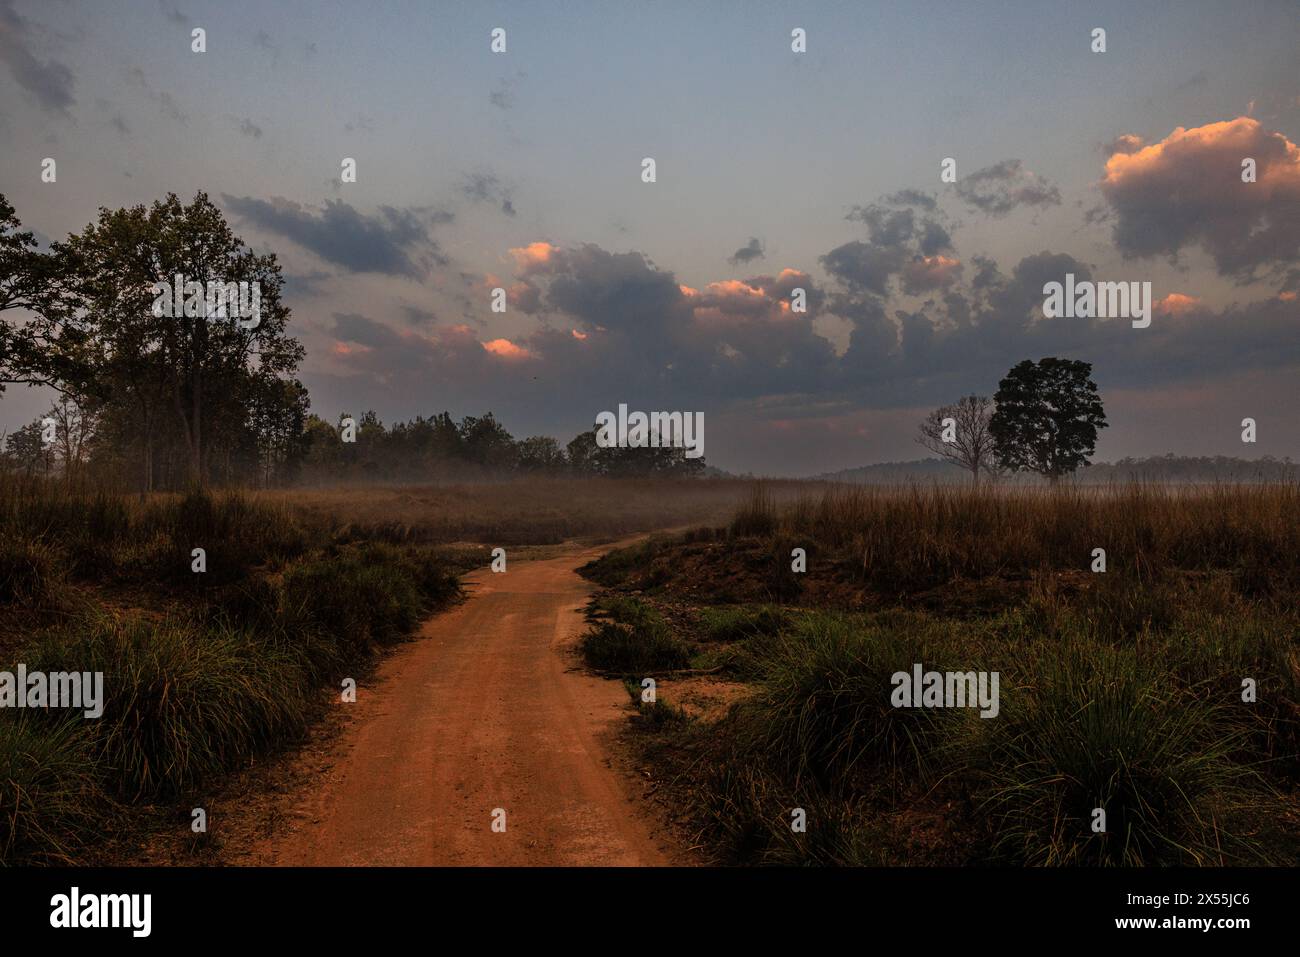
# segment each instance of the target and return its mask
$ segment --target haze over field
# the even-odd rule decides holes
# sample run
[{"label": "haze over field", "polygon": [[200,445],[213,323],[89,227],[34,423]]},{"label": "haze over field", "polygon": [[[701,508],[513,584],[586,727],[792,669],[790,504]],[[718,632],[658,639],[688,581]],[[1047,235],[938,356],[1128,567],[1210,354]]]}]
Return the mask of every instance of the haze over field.
[{"label": "haze over field", "polygon": [[[918,14],[910,4],[569,4],[562,19],[531,5],[140,2],[120,5],[0,1],[0,134],[6,146],[0,189],[43,244],[84,228],[98,211],[206,190],[245,241],[283,263],[292,332],[307,349],[301,375],[322,418],[373,408],[385,422],[447,410],[457,417],[491,411],[517,436],[544,433],[566,440],[618,405],[705,412],[708,463],[733,471],[802,476],[916,457],[915,428],[924,412],[970,391],[989,395],[1014,362],[1053,354],[1091,362],[1110,418],[1097,459],[1164,454],[1298,457],[1300,426],[1293,413],[1300,360],[1300,21],[1291,2],[1102,4],[1085,12],[1066,4],[953,5]],[[1154,311],[1149,329],[1118,320],[1042,318],[1042,286],[1065,277],[1152,282]],[[48,391],[11,387],[0,402],[0,431],[19,428],[49,408]],[[794,286],[809,291],[807,314],[788,308]],[[1258,421],[1258,443],[1242,446],[1240,421]],[[489,291],[508,289],[508,312],[491,312]],[[339,182],[342,158],[356,158],[357,182]],[[191,53],[190,30],[206,29],[207,53]],[[1256,159],[1257,182],[1241,183],[1241,158]],[[493,27],[507,30],[507,52],[488,49]],[[58,160],[57,183],[41,182],[43,158]],[[807,53],[791,52],[790,31],[807,30]],[[940,183],[940,162],[956,159],[956,183]],[[1107,52],[1091,52],[1090,32],[1105,27]],[[641,182],[642,158],[656,159],[657,182]]]}]

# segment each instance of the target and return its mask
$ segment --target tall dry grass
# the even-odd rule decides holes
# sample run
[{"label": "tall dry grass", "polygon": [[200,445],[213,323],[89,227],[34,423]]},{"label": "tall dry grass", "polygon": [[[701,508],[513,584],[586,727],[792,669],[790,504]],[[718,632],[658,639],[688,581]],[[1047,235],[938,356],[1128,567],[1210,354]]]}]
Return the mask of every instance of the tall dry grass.
[{"label": "tall dry grass", "polygon": [[1183,486],[1129,484],[1106,487],[1065,486],[1056,488],[920,486],[900,487],[831,486],[819,495],[802,495],[782,505],[765,487],[755,489],[730,526],[735,535],[803,537],[837,555],[852,558],[872,581],[915,588],[954,579],[1028,574],[1039,569],[1089,568],[1093,549],[1105,548],[1108,568],[1130,570],[1147,580],[1173,569],[1185,571],[1235,569],[1258,589],[1300,585],[1300,484]]},{"label": "tall dry grass", "polygon": [[[734,479],[584,479],[522,478],[509,481],[457,485],[350,487],[258,493],[255,499],[283,507],[342,533],[394,542],[448,543],[477,542],[498,545],[548,545],[576,538],[618,538],[635,533],[698,524],[724,524],[753,483]],[[799,495],[808,486],[794,482],[774,482],[771,495],[785,501]]]},{"label": "tall dry grass", "polygon": [[[852,614],[800,600],[798,607],[726,606],[695,612],[705,654],[750,688],[724,718],[644,724],[646,757],[670,770],[668,784],[697,828],[696,838],[719,862],[795,864],[1001,863],[1027,865],[1294,864],[1300,857],[1300,645],[1300,508],[1300,486],[1259,486],[1056,488],[834,487],[783,502],[758,485],[733,516],[727,539],[690,534],[615,553],[603,562],[621,580],[649,589],[650,574],[694,554],[788,555],[791,543],[808,548],[810,573],[833,574],[847,565],[875,597],[870,614]],[[916,664],[942,671],[998,672],[1002,710],[988,719],[966,709],[909,710],[893,707],[891,676]],[[977,579],[1006,599],[977,606],[931,599]],[[687,607],[699,603],[698,568],[734,568],[724,564],[693,566],[691,582],[665,575],[653,591],[658,603],[674,603],[673,588],[688,584]],[[810,827],[801,835],[789,827],[791,807],[806,809]],[[1096,548],[1106,550],[1106,573],[1091,573]],[[1107,813],[1106,831],[1093,829],[1097,808]]]}]

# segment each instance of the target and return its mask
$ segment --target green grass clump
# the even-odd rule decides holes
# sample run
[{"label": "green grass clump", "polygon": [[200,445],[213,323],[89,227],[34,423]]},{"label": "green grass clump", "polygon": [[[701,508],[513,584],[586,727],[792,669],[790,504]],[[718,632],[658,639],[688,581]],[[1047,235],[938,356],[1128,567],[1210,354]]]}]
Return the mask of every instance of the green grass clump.
[{"label": "green grass clump", "polygon": [[177,619],[155,623],[136,618],[107,616],[49,636],[27,651],[28,670],[103,672],[103,717],[85,720],[90,746],[123,797],[172,796],[281,742],[295,738],[305,730],[311,701],[301,658],[290,648],[262,641],[247,633],[215,627],[203,629]]},{"label": "green grass clump", "polygon": [[604,603],[604,609],[613,619],[596,621],[580,643],[580,650],[589,666],[600,671],[639,676],[687,668],[691,658],[691,646],[672,632],[666,621],[649,606],[635,599],[619,598]]},{"label": "green grass clump", "polygon": [[[680,754],[675,785],[704,843],[720,862],[790,864],[1001,863],[1022,866],[1232,865],[1287,862],[1300,851],[1285,794],[1295,792],[1296,692],[1300,684],[1290,615],[1187,608],[1154,629],[1148,616],[1122,610],[1114,618],[1137,630],[1099,627],[1094,600],[1060,606],[1049,635],[1021,608],[987,618],[956,620],[894,608],[868,615],[805,611],[774,635],[752,637],[731,647],[745,666],[728,670],[753,684],[753,692],[716,721],[658,725],[653,745],[662,758]],[[1001,708],[996,716],[981,717],[977,708],[894,709],[892,675],[919,661],[927,671],[998,671]],[[796,806],[808,811],[808,833],[790,832],[789,813]],[[1256,681],[1259,700],[1242,702],[1243,677]],[[736,609],[709,616],[722,627],[735,625]],[[1105,832],[1092,831],[1094,808],[1106,810]]]},{"label": "green grass clump", "polygon": [[670,539],[661,535],[655,535],[627,547],[610,551],[581,567],[579,572],[593,581],[606,587],[614,587],[624,584],[632,574],[646,572],[653,563],[655,557],[668,547]]},{"label": "green grass clump", "polygon": [[59,591],[64,579],[63,568],[56,550],[40,540],[21,538],[15,535],[0,533],[0,606],[12,606],[19,605],[36,609],[46,609],[58,603]]},{"label": "green grass clump", "polygon": [[[1242,737],[1222,704],[1179,687],[1158,670],[1140,661],[1132,649],[1118,649],[1090,642],[1074,642],[1037,658],[1033,692],[1005,696],[1000,719],[984,723],[967,747],[970,769],[981,780],[977,792],[995,854],[1013,863],[1032,865],[1089,865],[1220,864],[1254,858],[1260,850],[1247,837],[1228,828],[1224,815],[1253,773],[1230,760]],[[1097,833],[1091,828],[1096,807],[1106,811],[1106,832]]]},{"label": "green grass clump", "polygon": [[777,634],[791,625],[793,619],[790,613],[776,606],[761,605],[756,607],[744,606],[727,606],[706,608],[702,611],[701,616],[705,640],[712,642],[730,642],[741,641],[757,636],[769,636]]},{"label": "green grass clump", "polygon": [[435,561],[427,559],[421,550],[409,551],[393,546],[374,543],[337,549],[334,554],[292,565],[284,576],[282,600],[284,627],[289,636],[311,650],[309,657],[318,677],[332,676],[363,661],[378,648],[408,636],[427,612],[459,594],[459,582]]},{"label": "green grass clump", "polygon": [[915,777],[924,773],[946,712],[926,709],[896,708],[891,705],[892,675],[909,671],[917,661],[928,670],[939,668],[953,653],[942,644],[943,629],[924,631],[881,628],[865,617],[812,612],[778,640],[762,645],[757,666],[761,694],[744,708],[750,719],[745,732],[773,762],[790,770],[796,779],[807,777],[824,786],[834,786],[869,768],[885,770],[890,777]]},{"label": "green grass clump", "polygon": [[87,746],[85,723],[76,718],[50,722],[9,714],[0,714],[0,863],[73,864],[95,818],[102,824],[106,813],[106,800],[99,786],[99,771]]}]

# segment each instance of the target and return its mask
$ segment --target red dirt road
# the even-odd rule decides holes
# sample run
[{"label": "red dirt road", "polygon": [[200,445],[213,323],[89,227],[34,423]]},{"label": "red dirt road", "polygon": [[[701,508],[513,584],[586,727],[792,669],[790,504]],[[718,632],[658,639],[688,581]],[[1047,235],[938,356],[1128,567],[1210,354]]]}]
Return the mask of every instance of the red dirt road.
[{"label": "red dirt road", "polygon": [[[657,838],[636,806],[629,777],[610,766],[609,746],[628,699],[620,683],[582,674],[571,648],[584,627],[581,610],[592,589],[573,569],[607,549],[601,548],[541,561],[510,562],[506,573],[477,572],[465,579],[469,597],[461,606],[427,621],[418,640],[389,657],[350,707],[364,709],[339,742],[339,758],[305,802],[293,831],[270,844],[267,855],[272,863],[294,865],[660,865],[669,863],[667,838]],[[496,808],[506,810],[504,834],[491,829]]]}]

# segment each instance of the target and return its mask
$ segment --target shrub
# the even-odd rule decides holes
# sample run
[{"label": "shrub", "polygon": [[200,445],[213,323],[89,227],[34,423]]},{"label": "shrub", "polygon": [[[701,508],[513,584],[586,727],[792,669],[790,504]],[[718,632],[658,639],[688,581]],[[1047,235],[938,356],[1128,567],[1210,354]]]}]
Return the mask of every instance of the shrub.
[{"label": "shrub", "polygon": [[63,578],[62,568],[55,550],[40,541],[23,539],[13,535],[0,533],[0,605],[21,605],[39,607],[48,607],[56,603]]},{"label": "shrub", "polygon": [[217,627],[203,629],[177,621],[150,623],[137,618],[106,618],[50,636],[30,649],[26,659],[29,670],[103,672],[103,716],[86,723],[91,746],[104,766],[111,769],[120,793],[129,798],[150,795],[172,796],[216,772],[228,770],[269,747],[301,734],[306,725],[310,703],[301,661],[290,649],[258,641],[243,632]]},{"label": "shrub", "polygon": [[[1228,828],[1224,814],[1249,773],[1227,759],[1240,742],[1240,733],[1224,717],[1221,706],[1201,696],[1191,695],[1139,661],[1135,651],[1075,641],[1035,661],[1033,690],[1005,696],[999,719],[983,723],[969,763],[982,782],[976,793],[989,822],[993,852],[1013,863],[1033,865],[1090,864],[1114,865],[1221,864],[1224,854],[1253,856],[1250,840]],[[1094,833],[1091,826],[1094,808],[1106,811],[1106,832]]]},{"label": "shrub", "polygon": [[796,780],[807,776],[824,786],[837,787],[868,766],[883,768],[896,783],[924,775],[945,712],[891,706],[892,675],[921,661],[928,670],[942,666],[949,653],[935,634],[881,628],[861,617],[817,612],[802,618],[796,628],[765,647],[766,655],[760,665],[761,694],[743,707],[749,719],[741,729],[777,764],[791,771]]},{"label": "shrub", "polygon": [[0,863],[72,864],[94,816],[102,820],[106,812],[105,799],[99,788],[99,772],[86,746],[84,723],[77,719],[42,722],[0,713]]},{"label": "shrub", "polygon": [[603,671],[640,676],[688,667],[691,655],[690,646],[671,632],[667,623],[652,608],[634,599],[616,598],[606,602],[604,606],[614,620],[596,621],[580,643],[580,649],[589,667]]}]

